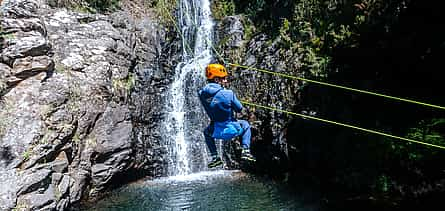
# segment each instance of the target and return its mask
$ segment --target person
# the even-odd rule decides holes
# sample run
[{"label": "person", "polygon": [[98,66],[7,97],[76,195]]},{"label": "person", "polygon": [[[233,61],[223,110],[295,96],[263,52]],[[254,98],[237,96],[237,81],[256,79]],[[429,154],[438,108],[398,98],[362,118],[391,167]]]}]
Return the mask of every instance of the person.
[{"label": "person", "polygon": [[240,136],[242,140],[241,143],[242,146],[241,159],[251,161],[255,161],[255,157],[250,152],[250,147],[251,131],[249,123],[245,120],[237,120],[234,116],[234,112],[241,112],[243,106],[232,90],[224,88],[228,86],[228,73],[225,67],[220,64],[210,64],[206,67],[205,71],[208,83],[198,92],[199,99],[211,121],[208,127],[205,128],[204,133],[206,143],[212,157],[212,160],[208,163],[208,167],[211,168],[224,164],[219,156],[216,148],[215,139],[220,139],[227,141]]}]

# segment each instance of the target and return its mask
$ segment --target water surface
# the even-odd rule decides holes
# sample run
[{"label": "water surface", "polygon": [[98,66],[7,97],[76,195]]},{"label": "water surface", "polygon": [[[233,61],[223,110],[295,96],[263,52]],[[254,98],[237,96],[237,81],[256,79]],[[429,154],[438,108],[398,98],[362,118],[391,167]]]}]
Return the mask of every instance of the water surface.
[{"label": "water surface", "polygon": [[96,203],[92,206],[83,210],[98,211],[122,211],[127,210],[131,211],[144,210],[262,210],[296,210],[307,211],[320,210],[318,195],[305,191],[297,192],[291,190],[283,184],[276,183],[270,180],[253,176],[237,171],[230,171],[218,170],[220,171],[202,172],[189,175],[164,178],[153,180],[143,181],[131,184],[115,191],[107,198]]}]

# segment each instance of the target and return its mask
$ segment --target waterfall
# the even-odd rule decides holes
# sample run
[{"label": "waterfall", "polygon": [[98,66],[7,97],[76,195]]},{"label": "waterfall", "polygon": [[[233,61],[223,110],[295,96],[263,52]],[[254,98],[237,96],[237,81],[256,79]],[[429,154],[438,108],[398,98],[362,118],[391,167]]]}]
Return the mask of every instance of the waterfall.
[{"label": "waterfall", "polygon": [[213,21],[211,17],[210,4],[209,0],[180,0],[178,24],[182,34],[182,60],[175,69],[175,77],[173,82],[170,87],[167,102],[167,118],[164,124],[166,132],[166,136],[169,147],[169,162],[168,173],[170,176],[177,175],[187,175],[191,173],[203,170],[208,159],[205,146],[204,137],[202,134],[204,127],[208,124],[207,119],[198,99],[197,92],[205,83],[204,67],[212,60],[210,45],[207,43],[212,41],[213,27]]}]

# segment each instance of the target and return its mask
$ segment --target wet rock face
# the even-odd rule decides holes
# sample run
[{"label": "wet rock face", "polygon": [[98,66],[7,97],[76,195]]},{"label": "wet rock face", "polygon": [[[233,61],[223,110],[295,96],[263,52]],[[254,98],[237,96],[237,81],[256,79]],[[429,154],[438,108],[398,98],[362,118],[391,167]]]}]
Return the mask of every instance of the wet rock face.
[{"label": "wet rock face", "polygon": [[177,48],[173,41],[167,43],[164,28],[148,17],[135,19],[123,10],[109,16],[79,13],[60,8],[51,8],[43,0],[5,0],[1,2],[0,77],[0,210],[18,208],[30,210],[62,210],[85,199],[98,196],[113,185],[122,183],[129,179],[144,176],[161,176],[164,172],[164,149],[159,140],[161,135],[157,127],[162,119],[163,91],[170,82],[175,61],[167,58],[176,53]]}]

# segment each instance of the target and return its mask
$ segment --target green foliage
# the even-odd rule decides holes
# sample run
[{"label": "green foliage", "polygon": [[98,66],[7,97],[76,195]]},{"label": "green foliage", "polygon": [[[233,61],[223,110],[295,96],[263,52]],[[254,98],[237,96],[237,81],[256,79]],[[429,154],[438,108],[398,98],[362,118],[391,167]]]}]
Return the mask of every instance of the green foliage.
[{"label": "green foliage", "polygon": [[[407,134],[407,138],[445,147],[445,138],[443,133],[445,126],[445,119],[441,118],[436,119],[426,120],[420,121],[417,126],[409,129]],[[398,143],[394,142],[391,146],[392,151],[397,157],[401,157],[405,160],[408,160],[414,162],[418,162],[430,159],[438,154],[443,153],[443,149],[440,149],[433,147],[424,146],[419,148],[418,144],[410,143]]]},{"label": "green foliage", "polygon": [[261,22],[260,19],[262,20],[260,15],[264,10],[265,5],[266,7],[266,1],[264,0],[236,0],[234,1],[233,1],[235,5],[235,9],[236,13],[242,13],[244,14],[251,19],[255,21],[257,25],[261,25],[259,23]]},{"label": "green foliage", "polygon": [[59,73],[68,72],[65,66],[62,64],[58,62],[55,63],[55,69],[54,67],[55,72]]},{"label": "green foliage", "polygon": [[72,141],[75,143],[80,143],[81,139],[79,133],[76,132],[72,138]]},{"label": "green foliage", "polygon": [[119,80],[113,80],[113,88],[116,89],[123,89],[127,91],[129,91],[134,87],[135,83],[135,78],[134,74],[129,74],[129,76],[127,78]]},{"label": "green foliage", "polygon": [[294,43],[295,42],[300,42],[304,49],[303,54],[304,67],[306,68],[306,71],[317,77],[327,77],[329,65],[332,57],[333,49],[344,46],[353,47],[357,45],[355,37],[357,33],[353,31],[351,25],[344,23],[338,19],[341,19],[342,9],[337,5],[333,6],[331,1],[319,2],[321,1],[301,1],[295,5],[293,20],[294,26],[289,33]]},{"label": "green foliage", "polygon": [[234,15],[235,11],[235,5],[233,0],[223,0],[219,1],[214,1],[211,7],[213,17],[217,20],[220,20],[227,16],[229,16]]},{"label": "green foliage", "polygon": [[246,40],[250,40],[253,36],[255,32],[255,27],[252,22],[245,18],[244,18],[242,22],[243,22],[244,32],[244,39]]},{"label": "green foliage", "polygon": [[279,30],[279,36],[281,37],[281,41],[284,46],[284,47],[288,48],[291,47],[291,46],[293,42],[291,37],[290,36],[290,25],[291,25],[289,21],[285,18],[283,21],[283,23]]},{"label": "green foliage", "polygon": [[120,0],[81,0],[73,1],[59,0],[54,3],[53,2],[53,6],[70,8],[76,11],[83,13],[96,13],[111,12],[116,10],[120,8],[119,5]]},{"label": "green foliage", "polygon": [[354,6],[356,13],[356,24],[372,24],[372,22],[377,20],[373,17],[380,16],[384,13],[384,11],[388,9],[389,5],[389,4],[384,1],[386,0],[363,0],[358,2],[352,5]]},{"label": "green foliage", "polygon": [[29,206],[23,202],[19,203],[17,203],[17,205],[11,210],[14,211],[19,211],[28,210],[29,208]]},{"label": "green foliage", "polygon": [[29,147],[23,154],[22,156],[24,161],[28,161],[29,160],[31,156],[33,151],[33,147]]},{"label": "green foliage", "polygon": [[2,35],[0,35],[2,39],[14,39],[15,37],[15,35],[13,34],[5,34],[7,33],[3,34],[0,33]]},{"label": "green foliage", "polygon": [[[351,47],[358,46],[355,37],[358,35],[354,28],[355,16],[348,21],[344,21],[345,19],[344,14],[351,9],[350,4],[333,1],[326,1],[306,0],[294,1],[286,0],[277,2],[268,0],[234,0],[236,13],[241,13],[253,20],[254,27],[270,35],[272,39],[279,38],[280,43],[280,47],[290,50],[296,54],[301,55],[302,69],[299,70],[307,73],[315,77],[326,77],[328,72],[331,60],[333,49],[345,46]],[[346,13],[351,14],[351,12]]]},{"label": "green foliage", "polygon": [[93,11],[105,12],[106,11],[111,11],[115,10],[119,8],[119,0],[86,0],[87,4],[88,2],[88,7],[93,9]]},{"label": "green foliage", "polygon": [[[409,6],[409,0],[386,1],[382,0],[347,0],[343,1],[329,0],[270,1],[266,0],[234,0],[235,12],[251,19],[255,29],[270,36],[267,44],[278,44],[278,50],[296,55],[301,64],[296,71],[310,77],[331,77],[330,80],[339,80],[352,86],[372,88],[385,87],[381,89],[404,94],[409,97],[411,91],[398,90],[390,84],[402,77],[396,84],[403,80],[418,77],[423,74],[431,77],[427,69],[434,69],[429,64],[435,62],[440,65],[443,52],[443,31],[437,31],[436,25],[427,27],[423,18],[417,25],[411,24],[418,19],[413,17],[424,17],[422,12],[439,12],[428,7],[430,3],[418,3]],[[365,176],[358,183],[372,184],[375,191],[386,193],[393,191],[392,184],[403,186],[407,177],[425,180],[428,174],[436,176],[443,173],[436,163],[442,163],[445,159],[444,150],[414,143],[383,137],[371,136],[342,149],[345,155],[338,153],[338,163],[331,164],[340,170],[345,162],[356,168],[352,172],[346,174],[348,179],[352,174],[362,171]],[[372,125],[366,128],[398,133],[398,135],[436,145],[445,146],[445,118],[430,119],[430,113],[424,114],[420,113],[408,118],[389,117],[390,109],[373,111],[375,103],[358,107],[356,102],[369,102],[370,100],[363,96],[341,97],[335,91],[323,92],[326,105],[316,105],[326,116],[351,118],[358,117],[357,122]],[[436,98],[441,96],[439,89],[431,89],[431,94],[419,89],[416,94]],[[416,75],[409,71],[411,64],[415,66],[424,65]],[[361,136],[353,134],[343,140],[348,141]],[[431,19],[436,20],[439,14],[426,14]],[[399,17],[405,11],[405,19],[397,23]],[[361,155],[347,156],[358,149]],[[410,84],[423,83],[413,79]],[[416,52],[412,53],[404,52],[410,48]],[[410,121],[418,121],[418,125],[412,125]],[[381,62],[379,65],[368,65],[374,62]],[[343,141],[338,138],[333,142],[338,143]],[[369,85],[361,82],[364,77]],[[327,144],[323,140],[320,149]],[[399,135],[401,131],[405,131],[406,135]],[[316,104],[307,100],[306,104]],[[396,109],[405,110],[400,105]],[[400,175],[405,173],[414,173],[411,175]],[[340,106],[333,101],[342,102]],[[436,36],[436,40],[427,40]],[[408,19],[408,14],[415,14]],[[397,112],[406,115],[411,113]],[[406,8],[411,6],[409,13]],[[419,4],[424,7],[414,7]],[[376,57],[382,61],[375,61]],[[408,61],[411,57],[415,61]],[[377,55],[384,52],[388,54]],[[337,112],[346,114],[333,114]],[[429,79],[424,83],[430,83]]]},{"label": "green foliage", "polygon": [[390,188],[390,178],[388,176],[384,175],[380,175],[377,180],[376,185],[376,189],[381,192],[384,193],[388,192]]},{"label": "green foliage", "polygon": [[[330,60],[330,56],[325,54],[320,50],[324,47],[325,41],[324,43],[325,38],[321,36],[317,36],[314,30],[309,22],[305,22],[298,24],[294,21],[294,23],[284,18],[282,25],[279,30],[279,36],[281,47],[283,48],[292,50],[295,53],[301,56],[302,67],[300,71],[306,72],[313,76],[318,77],[326,77],[326,70],[328,66]],[[298,36],[296,36],[295,28],[299,28],[297,27],[301,27],[298,32]]]},{"label": "green foliage", "polygon": [[169,26],[176,24],[176,20],[174,18],[173,13],[175,10],[177,5],[177,1],[175,0],[158,0],[155,5],[156,11],[159,18],[160,16],[160,21],[165,25],[171,25]]},{"label": "green foliage", "polygon": [[251,17],[255,19],[258,18],[258,14],[263,11],[265,10],[266,2],[265,0],[250,0],[245,1],[239,0],[240,1],[236,1],[239,6],[240,10],[237,12],[242,12]]},{"label": "green foliage", "polygon": [[272,40],[280,37],[281,47],[292,51],[301,54],[303,59],[303,66],[302,70],[310,75],[318,77],[326,77],[332,68],[331,61],[336,49],[359,47],[359,41],[360,33],[372,30],[373,25],[380,24],[383,22],[391,23],[395,21],[400,13],[401,9],[400,5],[407,4],[402,0],[391,3],[381,0],[348,0],[344,1],[328,0],[301,0],[297,1],[287,0],[278,1],[266,0],[233,0],[235,7],[235,12],[243,14],[252,20],[257,28],[261,31],[270,35]]},{"label": "green foliage", "polygon": [[126,100],[130,95],[131,90],[134,88],[136,81],[134,73],[130,73],[126,78],[122,79],[113,79],[112,82],[112,89],[115,94],[115,96],[121,97],[125,97]]}]

